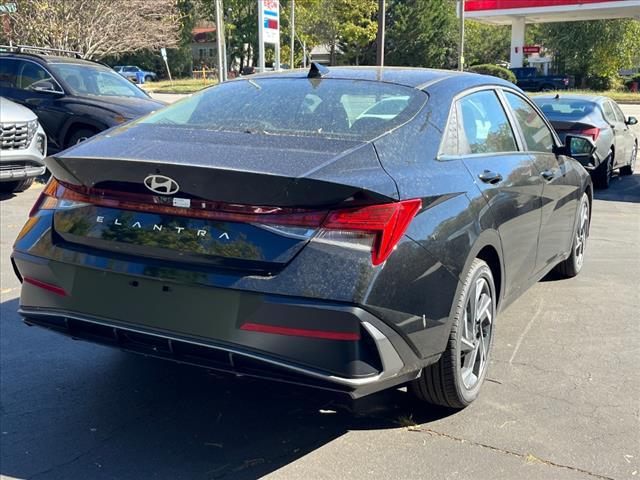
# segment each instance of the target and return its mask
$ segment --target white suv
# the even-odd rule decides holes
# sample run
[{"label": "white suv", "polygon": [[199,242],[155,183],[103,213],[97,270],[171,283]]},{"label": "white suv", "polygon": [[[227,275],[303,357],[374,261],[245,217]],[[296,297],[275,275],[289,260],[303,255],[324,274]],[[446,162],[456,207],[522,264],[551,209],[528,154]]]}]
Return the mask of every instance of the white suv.
[{"label": "white suv", "polygon": [[39,123],[35,114],[29,109],[4,98],[0,97],[0,192],[18,192],[27,189],[33,182],[35,178],[45,172],[45,168],[43,160],[47,146],[46,135]]}]

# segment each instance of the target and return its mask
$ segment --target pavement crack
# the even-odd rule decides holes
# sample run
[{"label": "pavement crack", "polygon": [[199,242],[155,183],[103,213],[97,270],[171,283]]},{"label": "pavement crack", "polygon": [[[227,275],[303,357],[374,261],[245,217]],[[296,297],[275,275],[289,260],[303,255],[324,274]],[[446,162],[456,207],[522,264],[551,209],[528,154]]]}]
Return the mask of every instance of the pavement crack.
[{"label": "pavement crack", "polygon": [[541,312],[544,301],[541,299],[537,306],[536,311],[529,321],[519,337],[517,341],[513,352],[509,362],[511,364],[515,358],[521,345],[524,338]]},{"label": "pavement crack", "polygon": [[577,467],[562,464],[549,460],[537,457],[532,454],[524,454],[517,452],[508,450],[491,445],[466,439],[427,428],[421,427],[412,427],[409,431],[426,433],[430,435],[472,445],[499,453],[519,458],[524,461],[529,463],[534,462],[541,463],[551,467],[559,468],[569,470],[586,475],[599,480],[616,480],[608,476],[602,475]]}]

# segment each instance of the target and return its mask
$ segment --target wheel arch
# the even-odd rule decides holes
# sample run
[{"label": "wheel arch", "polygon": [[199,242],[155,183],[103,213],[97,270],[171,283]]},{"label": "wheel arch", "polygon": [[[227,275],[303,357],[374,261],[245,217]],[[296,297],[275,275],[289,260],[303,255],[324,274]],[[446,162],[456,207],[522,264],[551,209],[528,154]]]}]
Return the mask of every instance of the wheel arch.
[{"label": "wheel arch", "polygon": [[63,134],[62,139],[62,145],[64,149],[70,146],[67,144],[71,136],[78,131],[84,129],[91,130],[96,134],[107,128],[96,123],[89,121],[82,120],[71,123],[67,126]]},{"label": "wheel arch", "polygon": [[503,296],[505,291],[506,279],[502,250],[501,240],[497,231],[491,229],[483,231],[478,237],[469,252],[462,274],[465,275],[469,270],[474,259],[478,258],[486,262],[491,270],[494,280],[496,291],[498,309],[502,304]]}]

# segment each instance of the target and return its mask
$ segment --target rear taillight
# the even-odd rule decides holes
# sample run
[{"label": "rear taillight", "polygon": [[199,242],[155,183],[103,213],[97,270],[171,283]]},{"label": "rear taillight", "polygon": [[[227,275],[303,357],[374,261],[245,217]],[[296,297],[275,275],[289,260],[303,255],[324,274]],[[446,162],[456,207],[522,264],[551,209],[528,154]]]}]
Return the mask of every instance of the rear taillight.
[{"label": "rear taillight", "polygon": [[373,265],[379,265],[387,259],[422,206],[421,199],[408,200],[397,202],[337,210],[314,210],[291,208],[240,205],[204,200],[179,199],[172,197],[154,196],[101,189],[95,189],[67,184],[52,178],[43,191],[30,212],[30,217],[37,215],[39,211],[73,208],[87,204],[141,212],[222,221],[250,223],[272,227],[289,227],[315,230],[318,241],[371,250]]},{"label": "rear taillight", "polygon": [[419,211],[422,204],[420,199],[413,199],[404,201],[385,204],[368,206],[359,208],[330,211],[317,237],[324,241],[345,242],[353,242],[365,245],[368,236],[372,252],[372,264],[377,265],[383,263],[391,253],[401,238],[411,221]]},{"label": "rear taillight", "polygon": [[596,141],[600,134],[600,129],[596,127],[592,127],[594,128],[591,128],[575,132],[577,134],[582,135],[589,136],[594,140],[592,141]]}]

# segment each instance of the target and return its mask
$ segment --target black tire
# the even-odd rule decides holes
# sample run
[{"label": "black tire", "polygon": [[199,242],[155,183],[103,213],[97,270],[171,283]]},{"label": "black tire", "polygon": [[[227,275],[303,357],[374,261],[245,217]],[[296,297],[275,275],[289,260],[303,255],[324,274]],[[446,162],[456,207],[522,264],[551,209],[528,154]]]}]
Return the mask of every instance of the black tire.
[{"label": "black tire", "polygon": [[[464,408],[476,399],[485,378],[490,358],[491,346],[493,342],[493,324],[495,320],[497,297],[492,272],[485,261],[475,258],[464,280],[462,291],[456,299],[454,319],[446,349],[438,362],[425,368],[419,378],[410,383],[409,388],[415,396],[426,402],[453,408]],[[481,310],[487,314],[488,322],[481,319],[478,323],[475,318],[482,305],[486,306]],[[484,363],[478,367],[478,372],[474,373],[478,354],[481,362],[484,354]],[[476,340],[477,346],[469,344],[470,337]],[[469,315],[475,309],[474,318],[470,320]],[[488,305],[484,295],[490,295]],[[483,286],[478,294],[479,285]],[[470,324],[473,332],[469,332]]]},{"label": "black tire", "polygon": [[150,75],[148,75],[144,77],[144,79],[145,83],[149,83],[153,81],[154,81],[154,77]]},{"label": "black tire", "polygon": [[571,278],[576,276],[582,269],[587,240],[589,235],[590,217],[590,205],[587,193],[583,193],[578,211],[578,219],[571,246],[571,254],[567,259],[559,264],[556,269],[560,275],[566,278]]},{"label": "black tire", "polygon": [[596,187],[601,189],[605,189],[609,188],[611,179],[613,172],[613,153],[611,150],[609,154],[605,159],[594,171],[592,176],[593,182]]},{"label": "black tire", "polygon": [[86,128],[81,129],[77,130],[71,134],[68,138],[66,143],[65,148],[68,148],[84,141],[96,134],[97,132],[94,130]]},{"label": "black tire", "polygon": [[7,182],[0,182],[0,191],[4,193],[16,193],[21,192],[27,189],[32,185],[34,181],[34,177],[23,179],[23,180]]},{"label": "black tire", "polygon": [[554,85],[547,84],[540,86],[540,90],[541,92],[545,92],[557,90]]},{"label": "black tire", "polygon": [[638,150],[638,145],[636,142],[633,149],[629,164],[624,166],[620,168],[620,175],[632,175],[634,172],[635,166]]}]

